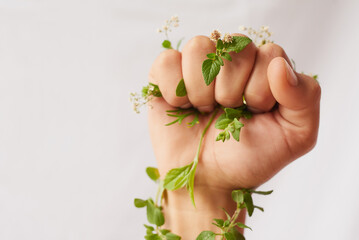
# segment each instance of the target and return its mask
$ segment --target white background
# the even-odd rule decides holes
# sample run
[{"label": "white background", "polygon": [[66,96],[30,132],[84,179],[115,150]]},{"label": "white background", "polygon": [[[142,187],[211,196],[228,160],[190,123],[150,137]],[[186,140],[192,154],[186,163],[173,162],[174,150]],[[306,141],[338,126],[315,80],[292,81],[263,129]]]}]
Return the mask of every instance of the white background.
[{"label": "white background", "polygon": [[145,167],[155,165],[146,123],[146,111],[140,115],[134,114],[128,100],[129,92],[140,90],[147,80],[147,73],[154,58],[161,50],[160,43],[164,37],[155,32],[171,15],[179,14],[181,26],[169,37],[175,41],[185,36],[185,41],[198,34],[207,35],[216,27],[224,32],[237,32],[239,25],[257,27],[268,24],[274,33],[274,41],[284,47],[288,55],[296,61],[297,70],[318,74],[322,89],[321,124],[317,146],[313,151],[290,165],[260,188],[276,190],[271,196],[256,198],[257,203],[265,208],[265,213],[257,213],[247,222],[255,231],[246,233],[248,240],[358,239],[359,205],[359,116],[358,112],[359,48],[359,1],[322,0],[318,1],[302,0],[293,1],[285,0],[264,1],[236,0],[161,0],[84,0],[0,0],[0,240],[95,240],[142,239],[145,232],[142,224],[146,223],[145,210],[133,208],[133,198],[154,196],[155,187],[145,175]]}]

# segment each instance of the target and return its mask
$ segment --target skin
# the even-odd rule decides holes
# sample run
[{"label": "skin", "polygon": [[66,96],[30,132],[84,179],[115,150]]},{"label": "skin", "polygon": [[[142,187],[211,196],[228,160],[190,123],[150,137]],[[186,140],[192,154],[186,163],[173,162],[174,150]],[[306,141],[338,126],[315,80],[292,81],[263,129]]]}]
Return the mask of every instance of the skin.
[{"label": "skin", "polygon": [[[214,141],[220,130],[215,129],[213,124],[209,129],[204,140],[195,179],[195,193],[196,209],[192,206],[188,193],[183,189],[167,193],[164,201],[165,227],[182,236],[182,240],[194,240],[202,230],[219,231],[211,223],[213,218],[224,218],[223,207],[231,213],[236,209],[231,197],[231,190],[241,188],[255,188],[267,181],[288,164],[312,149],[316,142],[319,123],[319,113],[321,89],[317,81],[309,76],[294,72],[291,67],[286,53],[280,46],[271,43],[258,48],[252,43],[239,53],[231,53],[233,62],[225,60],[225,64],[217,78],[210,86],[206,86],[202,77],[201,66],[208,53],[215,52],[215,44],[206,36],[196,36],[184,46],[182,53],[174,50],[166,50],[159,55],[154,62],[149,75],[149,81],[158,84],[164,98],[155,98],[151,103],[152,107],[149,112],[149,125],[152,143],[162,179],[170,169],[189,164],[194,158],[200,136],[211,114],[201,116],[198,124],[191,128],[176,124],[168,127],[164,125],[174,120],[166,115],[164,111],[180,107],[194,106],[203,112],[212,112],[217,103],[227,107],[239,107],[242,103],[243,93],[248,105],[255,114],[251,120],[241,119],[245,126],[241,131],[240,143],[232,139],[224,143]],[[180,78],[184,78],[188,94],[184,97],[176,97],[175,90]],[[244,213],[242,213],[239,220],[244,221]],[[220,116],[221,110],[216,117]]]}]

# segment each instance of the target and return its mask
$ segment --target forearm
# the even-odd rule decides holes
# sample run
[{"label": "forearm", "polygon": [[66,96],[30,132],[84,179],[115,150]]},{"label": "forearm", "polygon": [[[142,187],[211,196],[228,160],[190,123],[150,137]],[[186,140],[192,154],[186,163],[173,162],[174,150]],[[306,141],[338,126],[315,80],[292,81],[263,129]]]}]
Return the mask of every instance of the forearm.
[{"label": "forearm", "polygon": [[[209,187],[207,186],[195,186],[195,197],[196,207],[193,206],[187,191],[183,189],[171,192],[167,192],[163,203],[165,219],[166,219],[165,228],[169,229],[173,232],[181,236],[183,240],[194,240],[203,231],[212,231],[216,233],[220,233],[220,229],[212,224],[213,219],[221,219],[226,220],[227,218],[225,213],[222,208],[223,208],[232,216],[236,209],[236,204],[231,197],[231,190],[227,190]],[[245,217],[245,211],[243,208],[236,220],[244,223]]]}]

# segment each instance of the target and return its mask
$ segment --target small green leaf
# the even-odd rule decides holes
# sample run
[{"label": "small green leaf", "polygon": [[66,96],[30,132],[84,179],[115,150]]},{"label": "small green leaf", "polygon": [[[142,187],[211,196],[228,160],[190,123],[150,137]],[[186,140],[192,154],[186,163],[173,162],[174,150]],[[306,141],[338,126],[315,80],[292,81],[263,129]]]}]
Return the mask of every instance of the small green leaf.
[{"label": "small green leaf", "polygon": [[211,83],[215,78],[218,74],[220,70],[220,64],[216,61],[209,59],[208,59],[204,61],[202,65],[202,72],[205,82],[207,86],[211,84]]},{"label": "small green leaf", "polygon": [[227,220],[230,220],[231,218],[231,217],[227,211],[223,208],[222,209],[225,213],[227,217]]},{"label": "small green leaf", "polygon": [[210,59],[215,60],[216,56],[216,53],[210,53],[206,55],[208,56],[207,57]]},{"label": "small green leaf", "polygon": [[158,85],[151,83],[149,83],[149,85],[154,87],[153,92],[152,90],[152,95],[156,97],[162,97],[162,94],[160,90]]},{"label": "small green leaf", "polygon": [[144,226],[145,226],[147,230],[154,231],[155,230],[154,227],[144,224]]},{"label": "small green leaf", "polygon": [[224,51],[221,55],[221,57],[229,61],[232,61],[232,59],[229,53],[225,52]]},{"label": "small green leaf", "polygon": [[134,199],[134,203],[135,207],[139,208],[143,208],[143,207],[147,206],[147,200],[137,199],[138,198]]},{"label": "small green leaf", "polygon": [[192,203],[194,207],[196,207],[194,199],[194,181],[197,164],[197,162],[194,162],[189,174],[188,179],[187,185],[187,189],[189,192]]},{"label": "small green leaf", "polygon": [[214,224],[213,222],[212,224],[220,228],[222,228],[224,225],[224,220],[222,219],[212,219],[214,220]]},{"label": "small green leaf", "polygon": [[217,122],[215,124],[215,128],[218,129],[222,129],[222,130],[226,128],[227,128],[227,126],[233,121],[230,119],[226,118],[224,119],[223,119],[219,121],[217,119]]},{"label": "small green leaf", "polygon": [[183,167],[172,169],[168,172],[164,180],[164,188],[168,190],[176,190],[185,186],[188,180],[189,175],[193,164],[193,162]]},{"label": "small green leaf", "polygon": [[182,42],[184,38],[182,38],[178,41],[176,49],[178,51]]},{"label": "small green leaf", "polygon": [[171,42],[169,40],[165,40],[162,42],[162,46],[167,49],[172,49]]},{"label": "small green leaf", "polygon": [[235,235],[234,237],[233,233],[229,232],[225,232],[227,233],[224,233],[224,236],[226,240],[235,240]]},{"label": "small green leaf", "polygon": [[165,234],[166,240],[180,240],[181,238],[181,237],[175,234],[171,233],[167,233],[166,236]]},{"label": "small green leaf", "polygon": [[249,192],[261,195],[268,195],[272,193],[273,191],[274,190],[266,191],[259,191],[249,190]]},{"label": "small green leaf", "polygon": [[252,216],[254,209],[253,201],[252,197],[250,193],[245,193],[244,196],[244,200],[249,216]]},{"label": "small green leaf", "polygon": [[263,208],[259,206],[254,205],[254,209],[255,208],[263,212],[264,212],[264,208]]},{"label": "small green leaf", "polygon": [[147,217],[148,221],[152,224],[154,224],[158,226],[162,226],[164,223],[164,216],[160,208],[154,205],[153,201],[152,199],[147,201]]},{"label": "small green leaf", "polygon": [[242,190],[236,190],[232,191],[232,199],[238,204],[242,204],[244,200],[244,194]]},{"label": "small green leaf", "polygon": [[231,43],[226,43],[225,46],[225,51],[230,52],[234,51],[235,52],[237,53],[243,50],[248,44],[252,42],[252,41],[250,38],[242,36],[233,36],[233,39]]},{"label": "small green leaf", "polygon": [[240,118],[242,115],[242,110],[240,110],[232,108],[225,108],[224,110],[226,114],[227,118],[234,120],[232,119],[236,118]]},{"label": "small green leaf", "polygon": [[215,61],[216,61],[222,66],[224,66],[224,62],[223,62],[222,58],[221,58],[217,56],[216,57]]},{"label": "small green leaf", "polygon": [[231,228],[229,232],[233,238],[227,238],[227,240],[245,240],[244,236],[240,233],[236,227],[232,227],[234,228]]},{"label": "small green leaf", "polygon": [[157,181],[160,177],[160,175],[158,169],[153,167],[147,167],[146,170],[146,172],[150,179],[154,180],[152,181]]},{"label": "small green leaf", "polygon": [[146,238],[144,239],[149,240],[162,240],[162,238],[157,234],[151,234],[144,237]]},{"label": "small green leaf", "polygon": [[181,79],[178,85],[177,84],[176,92],[176,96],[181,97],[183,97],[187,95],[187,93],[185,85],[184,79]]},{"label": "small green leaf", "polygon": [[248,226],[240,222],[237,222],[236,225],[241,228],[245,229],[246,228],[251,230],[252,232],[252,229]]},{"label": "small green leaf", "polygon": [[160,230],[161,234],[165,235],[171,231],[167,229],[160,229],[159,232]]},{"label": "small green leaf", "polygon": [[222,50],[224,46],[223,42],[220,38],[218,41],[217,39],[216,49],[218,50]]},{"label": "small green leaf", "polygon": [[196,239],[197,240],[215,240],[216,234],[214,232],[210,231],[204,231],[200,233]]}]

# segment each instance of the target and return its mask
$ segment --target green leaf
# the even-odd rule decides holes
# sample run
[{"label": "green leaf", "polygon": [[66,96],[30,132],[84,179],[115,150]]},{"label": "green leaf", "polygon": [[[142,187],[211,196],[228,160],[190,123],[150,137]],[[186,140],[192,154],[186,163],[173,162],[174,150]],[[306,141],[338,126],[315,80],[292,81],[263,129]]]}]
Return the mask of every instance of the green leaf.
[{"label": "green leaf", "polygon": [[177,84],[176,92],[176,96],[181,97],[183,97],[187,95],[186,87],[185,86],[184,79],[181,79],[178,85]]},{"label": "green leaf", "polygon": [[184,38],[182,38],[178,41],[176,49],[178,51],[182,42]]},{"label": "green leaf", "polygon": [[232,61],[232,59],[229,53],[225,52],[224,51],[221,55],[221,57],[229,61]]},{"label": "green leaf", "polygon": [[240,233],[236,227],[234,227],[230,229],[229,233],[232,234],[229,236],[233,238],[225,238],[228,240],[245,240],[244,236]]},{"label": "green leaf", "polygon": [[171,231],[167,229],[160,229],[159,232],[160,230],[161,234],[165,235]]},{"label": "green leaf", "polygon": [[252,41],[250,38],[242,36],[233,36],[233,41],[230,43],[226,43],[225,46],[225,51],[230,52],[234,51],[235,52],[237,53],[243,50],[248,44],[252,42]]},{"label": "green leaf", "polygon": [[194,162],[189,174],[187,185],[187,189],[189,192],[192,203],[194,207],[196,207],[194,199],[194,181],[195,175],[197,164],[197,162]]},{"label": "green leaf", "polygon": [[134,203],[135,207],[139,208],[143,208],[143,207],[147,206],[147,200],[137,199],[138,198],[134,199]]},{"label": "green leaf", "polygon": [[216,53],[210,53],[206,55],[208,56],[207,57],[210,59],[215,60],[216,56]]},{"label": "green leaf", "polygon": [[227,118],[234,120],[232,119],[236,118],[240,118],[242,115],[242,110],[231,108],[225,108],[224,110],[226,114]]},{"label": "green leaf", "polygon": [[153,167],[147,167],[146,170],[146,172],[150,179],[154,180],[152,181],[157,181],[160,177],[160,175],[158,169]]},{"label": "green leaf", "polygon": [[156,97],[162,97],[162,94],[160,90],[158,85],[151,83],[149,83],[149,85],[154,87],[153,92],[152,90],[152,95]]},{"label": "green leaf", "polygon": [[225,118],[223,119],[219,121],[218,121],[219,119],[216,121],[215,126],[216,129],[222,129],[222,130],[226,128],[227,128],[227,127],[232,121],[231,119]]},{"label": "green leaf", "polygon": [[148,221],[152,224],[154,224],[158,226],[162,226],[164,223],[164,216],[160,208],[160,207],[155,206],[155,205],[152,199],[151,199],[147,201],[147,217]]},{"label": "green leaf", "polygon": [[216,222],[212,223],[212,224],[220,228],[222,228],[224,224],[224,220],[222,219],[212,219]]},{"label": "green leaf", "polygon": [[268,195],[272,193],[273,191],[274,190],[266,191],[259,191],[249,190],[249,192],[261,195]]},{"label": "green leaf", "polygon": [[241,228],[245,229],[246,228],[252,230],[250,227],[240,222],[237,222],[236,225]]},{"label": "green leaf", "polygon": [[215,240],[216,235],[215,234],[214,232],[210,231],[204,231],[200,233],[196,239],[197,240]]},{"label": "green leaf", "polygon": [[165,40],[162,42],[162,46],[167,49],[172,49],[171,42],[169,40]]},{"label": "green leaf", "polygon": [[254,209],[255,208],[263,212],[264,212],[264,208],[263,208],[259,206],[254,205]]},{"label": "green leaf", "polygon": [[162,240],[162,238],[157,234],[151,234],[144,237],[146,238],[144,239],[149,240]]},{"label": "green leaf", "polygon": [[217,39],[216,49],[218,50],[222,50],[224,46],[223,42],[220,38],[218,41]]},{"label": "green leaf", "polygon": [[154,231],[155,230],[154,227],[144,224],[144,226],[145,226],[147,230]]},{"label": "green leaf", "polygon": [[253,201],[252,197],[250,193],[245,193],[244,196],[244,200],[249,216],[252,216],[254,209]]},{"label": "green leaf", "polygon": [[238,204],[242,204],[244,200],[244,194],[242,190],[236,190],[232,191],[232,199]]},{"label": "green leaf", "polygon": [[231,217],[227,211],[223,208],[222,209],[225,213],[227,217],[227,220],[231,220]]},{"label": "green leaf", "polygon": [[220,64],[222,66],[224,66],[224,62],[223,62],[222,58],[221,58],[217,56],[216,57],[215,61],[217,61],[219,65]]},{"label": "green leaf", "polygon": [[204,61],[202,65],[202,72],[205,82],[207,86],[211,84],[211,83],[218,74],[220,70],[220,64],[216,61],[209,59],[208,59]]},{"label": "green leaf", "polygon": [[171,233],[167,233],[166,236],[165,234],[166,240],[180,240],[181,238],[181,237],[175,234]]},{"label": "green leaf", "polygon": [[168,172],[164,180],[164,188],[168,190],[176,190],[185,186],[188,180],[189,175],[193,164],[193,162],[183,167],[172,169]]}]

